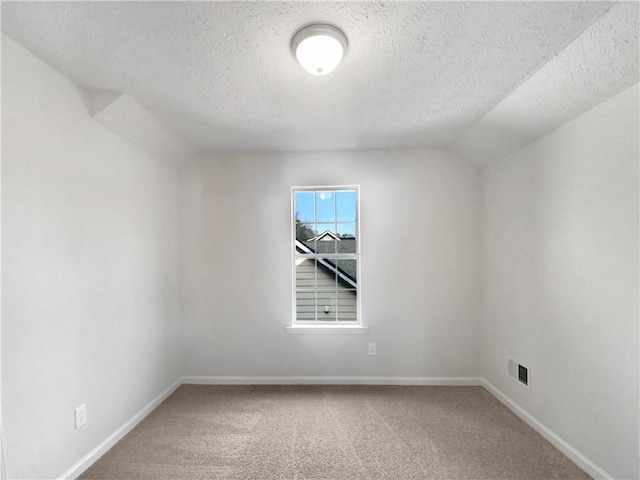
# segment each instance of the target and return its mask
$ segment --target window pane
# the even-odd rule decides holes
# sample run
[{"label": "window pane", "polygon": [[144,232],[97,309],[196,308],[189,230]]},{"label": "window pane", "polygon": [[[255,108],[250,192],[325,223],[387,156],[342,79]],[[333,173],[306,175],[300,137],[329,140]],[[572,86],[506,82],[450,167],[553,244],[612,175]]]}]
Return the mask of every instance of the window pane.
[{"label": "window pane", "polygon": [[323,259],[318,259],[316,273],[316,283],[318,290],[323,290],[336,289],[336,269],[335,260]]},{"label": "window pane", "polygon": [[341,289],[357,289],[357,260],[353,259],[342,259],[340,260],[336,260],[337,274],[337,286]]},{"label": "window pane", "polygon": [[335,191],[316,191],[316,222],[335,222]]},{"label": "window pane", "polygon": [[296,219],[296,226],[295,224],[296,232],[296,239],[306,245],[310,248],[315,249],[315,244],[311,239],[315,237],[314,224],[312,223],[303,223]]},{"label": "window pane", "polygon": [[303,323],[334,322],[358,324],[358,288],[357,269],[358,241],[356,237],[359,225],[357,216],[358,196],[357,189],[335,190],[339,187],[326,187],[325,189],[293,191],[295,240],[294,256],[295,312],[295,320]]},{"label": "window pane", "polygon": [[315,221],[314,214],[314,191],[296,191],[294,198],[294,207],[296,214],[296,219],[297,219],[304,223],[311,223]]},{"label": "window pane", "polygon": [[338,321],[354,322],[357,321],[357,290],[342,290],[337,292],[338,312]]},{"label": "window pane", "polygon": [[298,291],[296,294],[296,320],[315,320],[316,310],[316,301],[315,292],[305,292]]},{"label": "window pane", "polygon": [[356,191],[336,191],[336,198],[337,222],[356,222]]},{"label": "window pane", "polygon": [[337,305],[336,290],[329,292],[317,292],[317,317],[318,321],[332,321],[336,320],[336,303]]},{"label": "window pane", "polygon": [[356,223],[348,222],[350,223],[343,223],[337,223],[337,235],[341,238],[355,238],[356,234]]},{"label": "window pane", "polygon": [[341,223],[337,225],[337,235],[340,239],[337,244],[337,253],[356,253],[356,223]]},{"label": "window pane", "polygon": [[336,253],[336,240],[337,236],[335,230],[335,223],[316,223],[316,230],[319,234],[315,237],[316,243],[316,247],[315,249],[317,253]]},{"label": "window pane", "polygon": [[316,289],[316,261],[313,259],[298,259],[296,266],[296,289]]}]

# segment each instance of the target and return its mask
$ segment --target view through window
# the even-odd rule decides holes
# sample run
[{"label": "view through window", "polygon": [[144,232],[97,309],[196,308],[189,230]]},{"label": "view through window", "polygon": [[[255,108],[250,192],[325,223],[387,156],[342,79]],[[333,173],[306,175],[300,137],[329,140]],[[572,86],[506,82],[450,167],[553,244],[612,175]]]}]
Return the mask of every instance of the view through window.
[{"label": "view through window", "polygon": [[314,187],[314,188],[293,188],[293,229],[295,237],[293,250],[295,286],[294,299],[294,323],[334,324],[339,323],[359,324],[358,289],[359,246],[358,187]]}]

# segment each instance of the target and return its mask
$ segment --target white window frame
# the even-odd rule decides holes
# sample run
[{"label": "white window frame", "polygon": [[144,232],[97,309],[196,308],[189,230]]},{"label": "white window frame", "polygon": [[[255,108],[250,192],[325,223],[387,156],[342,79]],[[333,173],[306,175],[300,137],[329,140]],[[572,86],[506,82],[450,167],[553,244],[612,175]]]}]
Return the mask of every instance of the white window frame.
[{"label": "white window frame", "polygon": [[[360,232],[361,228],[360,205],[360,185],[333,185],[329,186],[291,186],[291,225],[292,291],[292,323],[287,328],[287,333],[292,334],[368,334],[368,328],[362,323],[361,298],[362,288],[360,271],[361,267]],[[313,253],[301,254],[297,252],[296,229],[295,193],[303,191],[323,191],[321,190],[338,191],[356,191],[356,253],[335,253],[331,254],[325,253]],[[304,321],[296,320],[296,292],[296,268],[297,262],[302,259],[314,259],[318,260],[329,259],[356,259],[356,322],[324,321],[314,320]]]}]

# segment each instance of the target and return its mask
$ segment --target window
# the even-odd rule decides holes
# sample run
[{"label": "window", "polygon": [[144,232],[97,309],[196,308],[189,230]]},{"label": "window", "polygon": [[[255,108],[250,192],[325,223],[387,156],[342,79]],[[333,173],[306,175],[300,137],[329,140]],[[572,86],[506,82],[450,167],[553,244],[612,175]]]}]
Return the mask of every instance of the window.
[{"label": "window", "polygon": [[357,186],[343,187],[293,187],[292,192],[292,244],[294,289],[293,296],[293,326],[328,327],[334,326],[339,327],[360,326],[359,287],[359,190]]}]

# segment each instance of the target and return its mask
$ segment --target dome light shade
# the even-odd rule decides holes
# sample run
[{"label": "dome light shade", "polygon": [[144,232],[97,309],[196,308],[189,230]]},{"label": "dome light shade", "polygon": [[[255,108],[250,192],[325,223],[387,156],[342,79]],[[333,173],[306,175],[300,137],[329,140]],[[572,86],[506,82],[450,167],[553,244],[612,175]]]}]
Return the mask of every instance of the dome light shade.
[{"label": "dome light shade", "polygon": [[292,46],[293,54],[305,70],[313,75],[320,76],[326,75],[334,70],[342,59],[347,49],[347,38],[340,30],[335,27],[328,25],[309,25],[296,33],[292,40]]}]

